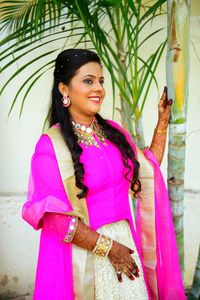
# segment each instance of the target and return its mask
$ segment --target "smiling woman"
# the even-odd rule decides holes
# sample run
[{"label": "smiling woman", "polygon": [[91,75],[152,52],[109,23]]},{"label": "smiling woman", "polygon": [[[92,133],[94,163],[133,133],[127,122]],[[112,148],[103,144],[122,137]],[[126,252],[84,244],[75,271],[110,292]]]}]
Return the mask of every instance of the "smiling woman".
[{"label": "smiling woman", "polygon": [[105,91],[103,87],[104,80],[102,67],[99,63],[95,62],[90,62],[79,68],[79,69],[68,85],[61,82],[59,84],[59,90],[63,97],[68,97],[70,104],[68,109],[72,118],[77,121],[86,123],[88,126],[92,121],[93,115],[100,111],[101,105],[105,96]]},{"label": "smiling woman", "polygon": [[[28,198],[23,208],[23,218],[37,230],[42,228],[34,295],[34,300],[123,300],[127,299],[154,300],[181,300],[185,299],[179,266],[172,220],[165,186],[159,168],[159,163],[161,163],[166,141],[166,130],[169,120],[172,101],[168,101],[166,87],[159,105],[159,119],[150,150],[139,151],[129,134],[116,123],[110,120],[104,120],[99,113],[105,94],[103,85],[104,81],[102,66],[99,57],[93,52],[81,49],[68,49],[59,54],[56,60],[50,119],[50,127],[37,143],[31,164],[31,173],[29,183]],[[140,198],[135,229],[129,201],[129,190]]]}]

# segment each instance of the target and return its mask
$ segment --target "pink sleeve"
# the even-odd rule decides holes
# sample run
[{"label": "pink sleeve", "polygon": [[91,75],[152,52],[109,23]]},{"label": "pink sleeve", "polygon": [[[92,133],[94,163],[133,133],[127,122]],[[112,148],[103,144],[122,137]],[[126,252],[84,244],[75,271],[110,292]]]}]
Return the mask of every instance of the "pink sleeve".
[{"label": "pink sleeve", "polygon": [[50,233],[55,234],[60,241],[63,241],[69,229],[70,222],[71,218],[75,218],[74,217],[56,213],[48,213],[50,212],[44,214],[43,221],[47,229],[47,226]]},{"label": "pink sleeve", "polygon": [[37,230],[42,227],[44,214],[48,212],[56,213],[65,214],[73,210],[65,192],[60,174],[56,158],[52,144],[50,139],[46,134],[42,135],[37,144],[31,162],[31,170],[30,174],[28,187],[27,200],[23,206],[22,212],[22,216],[33,228]]}]

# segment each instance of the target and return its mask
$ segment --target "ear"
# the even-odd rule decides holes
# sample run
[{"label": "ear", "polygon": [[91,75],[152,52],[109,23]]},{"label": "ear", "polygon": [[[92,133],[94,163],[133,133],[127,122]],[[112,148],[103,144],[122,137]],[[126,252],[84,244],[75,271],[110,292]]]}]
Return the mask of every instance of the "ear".
[{"label": "ear", "polygon": [[61,81],[58,85],[59,92],[64,96],[64,95],[68,95],[68,89],[66,85],[62,82]]}]

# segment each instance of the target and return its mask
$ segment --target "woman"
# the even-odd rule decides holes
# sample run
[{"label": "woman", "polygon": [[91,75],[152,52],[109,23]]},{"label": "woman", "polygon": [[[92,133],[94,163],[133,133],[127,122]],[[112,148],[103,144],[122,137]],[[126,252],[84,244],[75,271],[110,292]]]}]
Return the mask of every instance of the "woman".
[{"label": "woman", "polygon": [[[103,71],[99,57],[93,52],[81,49],[68,49],[59,54],[55,64],[50,121],[50,128],[38,141],[32,160],[28,199],[23,208],[23,218],[37,230],[42,228],[34,296],[34,300],[62,300],[81,299],[88,300],[149,299],[172,300],[185,299],[178,262],[177,252],[170,210],[165,187],[159,168],[163,156],[172,100],[167,101],[167,91],[165,87],[159,106],[159,118],[150,149],[141,152],[135,145],[128,134],[116,122],[105,120],[98,114],[105,95]],[[136,225],[135,230],[128,195],[130,190],[139,197]]]}]

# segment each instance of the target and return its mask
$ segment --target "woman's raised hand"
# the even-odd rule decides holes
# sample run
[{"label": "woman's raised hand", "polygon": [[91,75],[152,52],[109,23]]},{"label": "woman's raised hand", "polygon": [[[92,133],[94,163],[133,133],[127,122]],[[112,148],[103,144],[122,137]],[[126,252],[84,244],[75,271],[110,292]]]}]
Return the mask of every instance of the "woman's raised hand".
[{"label": "woman's raised hand", "polygon": [[139,278],[139,269],[131,255],[132,253],[133,255],[134,251],[127,247],[115,241],[113,241],[113,245],[108,255],[108,257],[110,260],[112,264],[115,269],[117,278],[121,283],[122,279],[122,273],[126,274],[131,280],[134,280],[134,276]]},{"label": "woman's raised hand", "polygon": [[171,110],[171,106],[173,102],[173,100],[171,99],[168,100],[167,89],[167,87],[164,87],[163,93],[159,102],[158,107],[158,123],[157,127],[159,127],[161,129],[166,129],[168,126],[170,118]]}]

